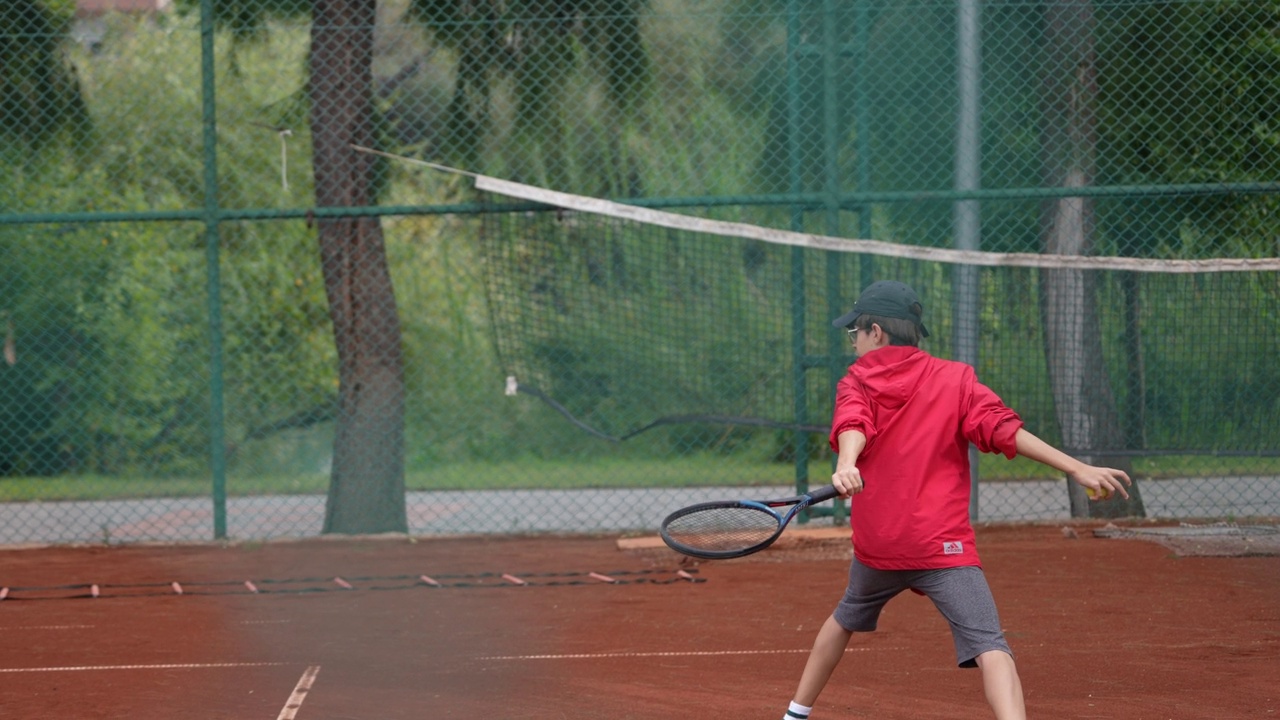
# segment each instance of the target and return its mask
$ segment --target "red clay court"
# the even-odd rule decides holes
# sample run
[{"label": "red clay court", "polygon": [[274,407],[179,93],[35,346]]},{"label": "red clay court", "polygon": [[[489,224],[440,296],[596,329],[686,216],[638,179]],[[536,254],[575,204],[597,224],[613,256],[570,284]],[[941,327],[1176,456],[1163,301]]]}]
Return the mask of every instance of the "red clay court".
[{"label": "red clay court", "polygon": [[[0,664],[0,702],[4,717],[376,720],[440,718],[777,718],[786,707],[814,634],[844,587],[847,549],[838,541],[795,542],[744,560],[686,563],[666,549],[621,550],[616,538],[333,539],[227,546],[4,549],[0,627],[7,649]],[[1151,541],[1100,539],[1080,525],[1074,538],[1056,526],[980,527],[979,545],[1020,669],[1032,718],[1070,718],[1255,720],[1280,716],[1280,556],[1185,557]],[[989,717],[976,671],[955,669],[947,626],[926,599],[907,593],[890,603],[877,633],[856,637],[813,718],[942,719]]]}]

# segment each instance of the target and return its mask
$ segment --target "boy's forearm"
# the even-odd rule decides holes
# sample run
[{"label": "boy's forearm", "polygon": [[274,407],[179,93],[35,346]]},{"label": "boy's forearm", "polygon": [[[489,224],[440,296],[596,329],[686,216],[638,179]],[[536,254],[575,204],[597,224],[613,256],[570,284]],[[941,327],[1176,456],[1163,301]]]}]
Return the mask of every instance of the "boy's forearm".
[{"label": "boy's forearm", "polygon": [[1126,472],[1112,468],[1096,467],[1080,461],[1049,445],[1025,429],[1019,429],[1015,438],[1016,447],[1019,454],[1056,469],[1066,474],[1077,483],[1085,488],[1091,499],[1108,499],[1113,493],[1117,493],[1127,500],[1129,496],[1125,486],[1133,484]]},{"label": "boy's forearm", "polygon": [[846,430],[837,437],[838,449],[837,468],[856,464],[857,459],[867,443],[867,439],[864,433],[858,430]]},{"label": "boy's forearm", "polygon": [[1072,474],[1083,465],[1080,461],[1055,448],[1023,428],[1018,430],[1015,439],[1018,454],[1046,465],[1067,474]]},{"label": "boy's forearm", "polygon": [[837,436],[838,455],[835,469],[832,475],[832,484],[844,498],[863,491],[863,480],[860,471],[857,466],[858,457],[867,444],[867,438],[863,432],[856,430],[846,430]]}]

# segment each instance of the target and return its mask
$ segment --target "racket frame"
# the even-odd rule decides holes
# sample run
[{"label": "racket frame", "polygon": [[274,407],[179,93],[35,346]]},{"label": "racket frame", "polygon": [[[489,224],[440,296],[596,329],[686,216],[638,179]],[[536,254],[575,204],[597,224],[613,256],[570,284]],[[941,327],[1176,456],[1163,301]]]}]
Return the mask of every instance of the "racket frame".
[{"label": "racket frame", "polygon": [[[664,518],[660,526],[660,537],[671,549],[686,555],[702,559],[729,559],[743,557],[766,549],[778,539],[795,516],[815,504],[827,501],[839,496],[839,492],[830,484],[804,494],[782,498],[758,500],[739,500],[702,502],[676,510]],[[732,550],[706,550],[685,545],[672,538],[668,531],[669,524],[681,518],[704,510],[739,508],[749,509],[772,515],[778,523],[776,531],[763,541],[745,548]],[[773,508],[789,507],[785,514],[781,514]]]}]

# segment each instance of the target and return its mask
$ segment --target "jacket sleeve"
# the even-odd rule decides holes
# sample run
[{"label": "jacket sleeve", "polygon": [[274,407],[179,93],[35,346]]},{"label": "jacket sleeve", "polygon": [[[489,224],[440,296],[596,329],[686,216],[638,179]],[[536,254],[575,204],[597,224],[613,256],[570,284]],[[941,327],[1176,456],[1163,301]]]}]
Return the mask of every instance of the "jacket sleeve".
[{"label": "jacket sleeve", "polygon": [[995,392],[978,381],[970,369],[965,378],[965,384],[969,400],[962,424],[964,436],[984,453],[1000,453],[1011,459],[1017,455],[1016,436],[1024,423],[1018,414],[1004,403]]},{"label": "jacket sleeve", "polygon": [[850,372],[838,383],[829,444],[834,452],[839,452],[838,438],[841,433],[851,430],[861,431],[866,437],[868,446],[876,435],[873,409],[860,382]]}]

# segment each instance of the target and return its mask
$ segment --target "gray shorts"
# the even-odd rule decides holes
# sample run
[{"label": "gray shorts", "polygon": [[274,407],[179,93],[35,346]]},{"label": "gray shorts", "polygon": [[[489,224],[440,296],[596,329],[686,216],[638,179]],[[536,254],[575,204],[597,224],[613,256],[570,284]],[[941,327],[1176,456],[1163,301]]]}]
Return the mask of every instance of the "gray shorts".
[{"label": "gray shorts", "polygon": [[914,590],[928,597],[948,622],[952,631],[959,667],[976,667],[976,656],[991,650],[999,650],[1012,654],[1002,632],[994,600],[981,568],[972,566],[942,569],[886,571],[869,568],[854,559],[850,566],[848,586],[832,617],[845,629],[852,632],[875,631],[882,608],[891,599],[905,590]]}]

